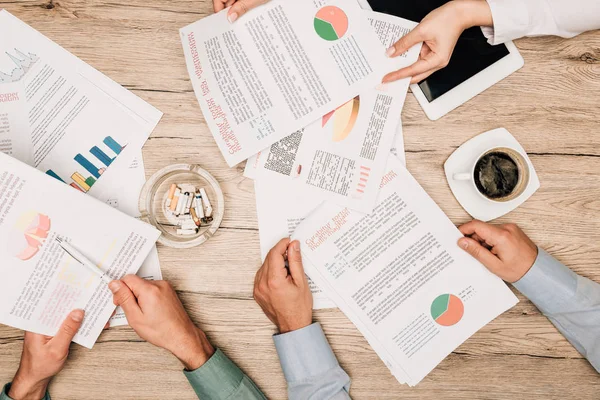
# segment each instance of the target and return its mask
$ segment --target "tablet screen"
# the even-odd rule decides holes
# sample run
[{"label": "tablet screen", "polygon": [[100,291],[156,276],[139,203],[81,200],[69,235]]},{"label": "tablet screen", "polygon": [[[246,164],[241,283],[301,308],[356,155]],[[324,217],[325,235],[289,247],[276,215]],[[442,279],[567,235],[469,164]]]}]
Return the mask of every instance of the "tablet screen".
[{"label": "tablet screen", "polygon": [[[487,41],[479,27],[473,27],[463,32],[458,41],[448,66],[436,72],[418,84],[429,102],[433,101],[439,97],[509,54],[509,51],[505,45],[491,46]],[[447,2],[443,0],[425,0],[413,1],[391,0],[367,0],[374,11],[397,16],[414,21],[420,21],[431,11]]]}]

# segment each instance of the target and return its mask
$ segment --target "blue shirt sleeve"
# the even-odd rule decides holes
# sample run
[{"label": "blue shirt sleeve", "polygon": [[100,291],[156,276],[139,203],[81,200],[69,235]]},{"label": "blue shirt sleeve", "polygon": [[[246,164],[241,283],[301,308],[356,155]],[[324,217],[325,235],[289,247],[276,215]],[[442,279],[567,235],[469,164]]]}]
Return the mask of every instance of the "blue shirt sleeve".
[{"label": "blue shirt sleeve", "polygon": [[527,274],[513,285],[532,301],[582,355],[587,358],[595,369],[600,373],[600,284],[578,275],[540,248],[535,263]]},{"label": "blue shirt sleeve", "polygon": [[350,387],[350,378],[340,366],[325,336],[320,324],[315,323],[304,328],[284,334],[274,336],[274,341],[284,375],[288,385],[288,395],[290,400],[321,400],[332,399],[339,400],[350,399],[349,393]]}]

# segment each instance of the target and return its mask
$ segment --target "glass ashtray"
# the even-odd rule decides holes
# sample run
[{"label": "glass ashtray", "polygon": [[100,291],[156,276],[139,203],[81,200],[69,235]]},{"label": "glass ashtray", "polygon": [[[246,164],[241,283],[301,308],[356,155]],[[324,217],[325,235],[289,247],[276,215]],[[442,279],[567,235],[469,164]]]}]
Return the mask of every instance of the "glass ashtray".
[{"label": "glass ashtray", "polygon": [[[154,226],[162,233],[158,241],[163,245],[175,248],[191,248],[202,244],[215,234],[222,221],[224,213],[224,196],[219,184],[213,176],[198,165],[188,164],[175,164],[163,168],[151,176],[142,189],[139,201],[139,208],[142,220]],[[213,209],[212,221],[201,224],[196,233],[185,235],[177,235],[178,227],[173,213],[168,211],[167,201],[172,184],[181,185],[194,185],[197,189],[204,188]]]}]

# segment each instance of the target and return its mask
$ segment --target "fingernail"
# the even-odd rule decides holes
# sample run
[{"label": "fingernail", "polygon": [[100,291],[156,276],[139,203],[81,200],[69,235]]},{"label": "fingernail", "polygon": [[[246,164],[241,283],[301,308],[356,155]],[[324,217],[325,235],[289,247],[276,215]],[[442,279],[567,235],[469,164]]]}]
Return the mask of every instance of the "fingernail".
[{"label": "fingernail", "polygon": [[84,316],[84,311],[79,309],[80,310],[76,310],[71,313],[71,319],[76,322],[80,322],[83,320]]},{"label": "fingernail", "polygon": [[463,239],[462,238],[459,242],[459,244],[462,248],[466,250],[468,247],[468,241]]},{"label": "fingernail", "polygon": [[227,17],[229,22],[232,23],[234,23],[238,18],[238,14],[234,12],[234,13],[231,14]]},{"label": "fingernail", "polygon": [[394,47],[390,47],[386,52],[386,54],[388,57],[392,57],[393,56],[395,52],[395,48]]},{"label": "fingernail", "polygon": [[112,281],[108,286],[111,291],[113,294],[117,292],[119,290],[121,286],[120,282],[116,281]]},{"label": "fingernail", "polygon": [[295,241],[293,244],[293,248],[296,252],[300,251],[300,246],[298,241]]}]

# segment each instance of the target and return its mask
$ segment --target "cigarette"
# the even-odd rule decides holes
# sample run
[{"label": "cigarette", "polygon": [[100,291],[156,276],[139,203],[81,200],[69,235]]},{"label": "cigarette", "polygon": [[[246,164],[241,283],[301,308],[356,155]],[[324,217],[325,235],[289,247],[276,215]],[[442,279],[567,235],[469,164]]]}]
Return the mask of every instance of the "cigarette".
[{"label": "cigarette", "polygon": [[204,188],[201,188],[200,191],[201,196],[205,209],[205,215],[208,220],[212,220],[212,216],[213,210],[208,197]]},{"label": "cigarette", "polygon": [[185,214],[189,214],[190,212],[190,208],[192,204],[194,197],[188,192],[186,193],[187,199],[187,200],[185,208]]},{"label": "cigarette", "polygon": [[202,222],[207,223],[206,219],[203,206],[202,203],[202,197],[199,191],[196,192],[195,201],[195,209],[198,216],[202,221]]},{"label": "cigarette", "polygon": [[182,224],[181,225],[181,229],[186,230],[192,229],[196,229],[197,227],[195,222],[190,220],[191,221],[186,221]]},{"label": "cigarette", "polygon": [[179,188],[176,188],[172,201],[170,202],[169,209],[173,212],[175,212],[180,197],[181,191]]},{"label": "cigarette", "polygon": [[166,204],[167,207],[170,207],[170,205],[173,199],[177,186],[176,184],[172,184],[170,187],[170,188],[167,199]]},{"label": "cigarette", "polygon": [[185,194],[183,194],[179,196],[178,202],[176,208],[175,214],[178,216],[182,214],[185,209],[185,205],[187,204],[187,201],[189,193]]},{"label": "cigarette", "polygon": [[201,223],[200,219],[199,219],[194,207],[193,206],[190,210],[192,218],[196,226],[200,226],[201,224]]}]

